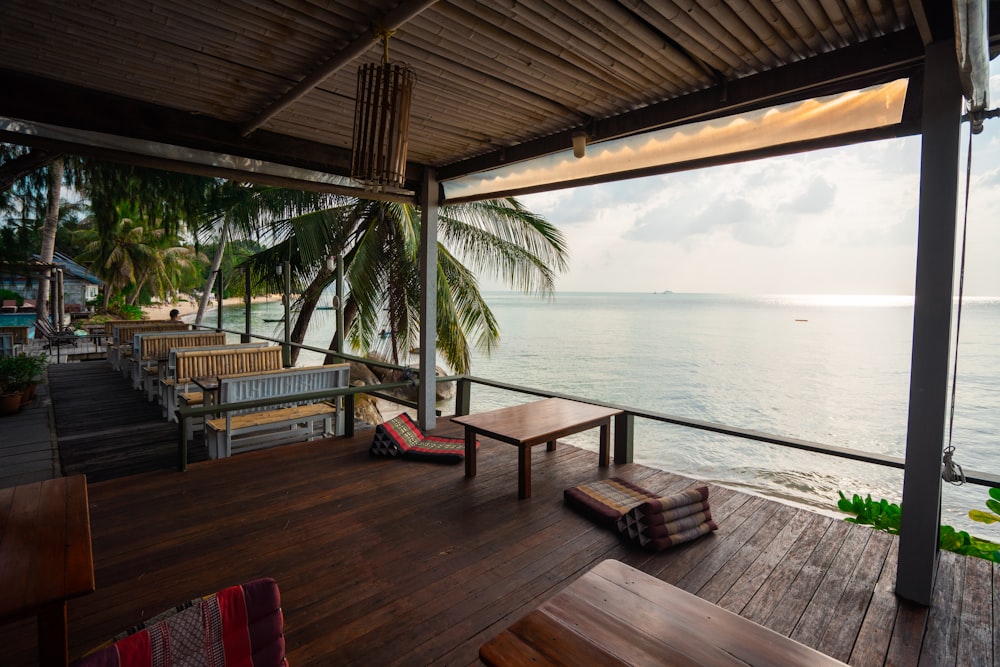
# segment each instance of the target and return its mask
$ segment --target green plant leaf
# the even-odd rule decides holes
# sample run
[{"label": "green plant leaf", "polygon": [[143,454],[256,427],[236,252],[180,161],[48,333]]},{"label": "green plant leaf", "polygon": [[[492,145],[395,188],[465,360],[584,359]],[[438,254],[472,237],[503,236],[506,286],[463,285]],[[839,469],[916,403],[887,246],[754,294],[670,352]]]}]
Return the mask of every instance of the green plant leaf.
[{"label": "green plant leaf", "polygon": [[993,499],[1000,500],[1000,488],[990,488],[989,490],[989,494]]},{"label": "green plant leaf", "polygon": [[991,498],[986,500],[986,506],[995,513],[1000,514],[1000,501],[995,500]]},{"label": "green plant leaf", "polygon": [[979,510],[970,510],[968,514],[970,519],[981,523],[990,524],[1000,522],[1000,516]]}]

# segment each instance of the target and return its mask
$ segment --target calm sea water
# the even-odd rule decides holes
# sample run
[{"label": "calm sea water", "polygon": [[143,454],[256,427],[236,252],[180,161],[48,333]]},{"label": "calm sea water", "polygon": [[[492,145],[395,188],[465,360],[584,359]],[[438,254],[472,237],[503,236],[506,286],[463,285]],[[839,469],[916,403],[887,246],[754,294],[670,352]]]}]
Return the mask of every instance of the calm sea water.
[{"label": "calm sea water", "polygon": [[[472,375],[695,419],[895,456],[904,456],[913,307],[911,297],[736,296],[693,294],[562,294],[549,301],[510,293],[487,295],[502,330],[502,344],[491,357],[474,356]],[[637,419],[634,451],[637,462],[835,513],[837,491],[901,500],[902,472],[691,429]],[[997,474],[1000,428],[1000,298],[972,298],[963,307],[953,441],[957,462],[966,468]],[[956,487],[945,484],[943,521],[986,538],[1000,540],[1000,529],[969,521],[968,509],[985,507],[986,489],[974,486]],[[525,401],[530,397],[475,385],[471,405],[475,412]],[[306,342],[326,348],[333,329],[332,311],[317,311]],[[260,321],[281,316],[276,302],[255,308],[254,332],[281,335],[280,325]],[[596,431],[567,439],[576,445],[597,450]],[[242,311],[226,313],[226,323],[242,328]],[[454,405],[442,405],[447,415]]]}]

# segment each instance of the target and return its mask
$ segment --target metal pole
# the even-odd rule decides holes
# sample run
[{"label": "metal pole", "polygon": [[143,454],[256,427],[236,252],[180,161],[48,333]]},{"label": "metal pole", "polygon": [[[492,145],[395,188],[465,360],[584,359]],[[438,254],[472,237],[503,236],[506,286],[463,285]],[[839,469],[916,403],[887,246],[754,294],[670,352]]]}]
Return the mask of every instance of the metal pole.
[{"label": "metal pole", "polygon": [[954,42],[943,41],[928,45],[925,58],[917,252],[908,420],[896,592],[901,597],[923,605],[931,604],[937,565],[942,487],[941,471],[947,408],[956,226],[962,100]]},{"label": "metal pole", "polygon": [[420,311],[420,334],[418,409],[418,423],[422,429],[433,429],[436,424],[436,313],[437,265],[438,261],[437,236],[439,193],[436,172],[430,168],[425,168],[420,194],[421,205],[420,274],[421,304]]},{"label": "metal pole", "polygon": [[336,324],[335,348],[337,352],[344,352],[344,282],[343,255],[338,255],[336,259]]},{"label": "metal pole", "polygon": [[284,315],[283,319],[284,327],[284,342],[282,352],[283,366],[287,368],[291,367],[290,326],[290,303],[291,281],[291,265],[290,261],[286,260],[283,265],[284,285]]},{"label": "metal pole", "polygon": [[223,280],[223,272],[221,266],[217,274],[217,331],[221,331],[223,328],[223,301],[224,297]]},{"label": "metal pole", "polygon": [[245,333],[241,335],[241,343],[251,343],[251,274],[248,268],[244,268],[245,286],[244,304],[245,310]]}]

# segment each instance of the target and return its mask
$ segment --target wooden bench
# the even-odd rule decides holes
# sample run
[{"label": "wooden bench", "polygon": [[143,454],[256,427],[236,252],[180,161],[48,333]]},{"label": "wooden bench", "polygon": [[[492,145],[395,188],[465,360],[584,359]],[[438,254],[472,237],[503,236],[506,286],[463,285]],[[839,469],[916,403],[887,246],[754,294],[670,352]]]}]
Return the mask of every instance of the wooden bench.
[{"label": "wooden bench", "polygon": [[480,648],[479,657],[486,665],[572,665],[576,667],[597,667],[635,665],[686,665],[740,667],[845,667],[843,663],[769,629],[615,560],[605,560]]},{"label": "wooden bench", "polygon": [[148,401],[153,402],[157,395],[161,364],[165,366],[171,349],[201,346],[220,346],[226,344],[226,334],[222,332],[184,331],[172,331],[168,332],[144,332],[133,335],[133,389],[145,389]]},{"label": "wooden bench", "polygon": [[132,351],[132,338],[136,333],[147,332],[190,331],[190,325],[182,322],[175,322],[168,320],[147,320],[145,321],[129,321],[128,323],[115,325],[112,330],[112,336],[108,341],[108,357],[114,369],[122,372],[124,378],[130,373],[130,359]]},{"label": "wooden bench", "polygon": [[[317,402],[302,404],[291,402],[249,410],[227,411],[223,417],[205,421],[205,432],[210,458],[228,457],[235,453],[332,434],[344,435],[345,413],[337,402]],[[276,397],[348,387],[350,376],[350,364],[342,363],[330,365],[294,368],[268,372],[219,377],[217,405],[257,399]],[[334,418],[337,426],[331,428]]]},{"label": "wooden bench", "polygon": [[179,394],[191,389],[192,378],[229,375],[282,369],[281,347],[269,346],[265,343],[249,343],[214,347],[178,348],[171,350],[168,360],[167,375],[161,382],[161,400],[165,417],[171,421],[176,421],[176,410],[178,406]]}]

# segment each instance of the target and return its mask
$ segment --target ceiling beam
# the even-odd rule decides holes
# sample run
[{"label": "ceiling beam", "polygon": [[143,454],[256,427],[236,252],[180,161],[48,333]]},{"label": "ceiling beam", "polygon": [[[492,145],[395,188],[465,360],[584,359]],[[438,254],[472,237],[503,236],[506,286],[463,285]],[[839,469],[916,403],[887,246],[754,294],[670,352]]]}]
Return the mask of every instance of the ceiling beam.
[{"label": "ceiling beam", "polygon": [[420,0],[401,3],[393,10],[378,20],[378,24],[371,26],[344,48],[323,62],[297,84],[280,96],[260,113],[243,125],[241,129],[241,136],[248,136],[273,117],[305,95],[332,75],[358,58],[381,38],[380,30],[393,31],[436,3],[439,0]]},{"label": "ceiling beam", "polygon": [[261,131],[248,138],[242,137],[238,126],[218,119],[95,91],[74,85],[0,69],[0,89],[14,94],[0,95],[0,116],[69,128],[120,136],[152,142],[203,150],[298,167],[343,176],[349,176],[351,161],[350,150],[270,132]]},{"label": "ceiling beam", "polygon": [[38,134],[27,134],[0,129],[0,141],[27,146],[46,151],[54,155],[66,154],[98,159],[146,168],[247,182],[298,190],[336,194],[373,200],[412,204],[416,203],[415,194],[389,193],[369,193],[360,188],[349,187],[326,182],[228,166],[170,158],[160,154],[150,154],[96,145],[89,143],[52,138]]},{"label": "ceiling beam", "polygon": [[586,129],[591,143],[623,137],[697,121],[709,120],[815,96],[833,94],[891,80],[918,71],[924,56],[923,45],[915,29],[892,34],[854,46],[802,61],[612,117],[595,121],[588,128],[575,128],[437,168],[441,181],[567,150],[571,145],[574,129]]}]

